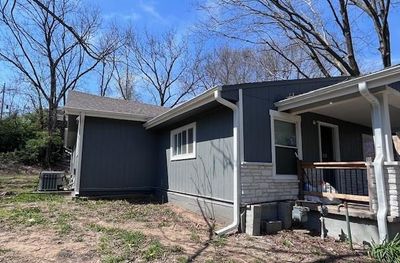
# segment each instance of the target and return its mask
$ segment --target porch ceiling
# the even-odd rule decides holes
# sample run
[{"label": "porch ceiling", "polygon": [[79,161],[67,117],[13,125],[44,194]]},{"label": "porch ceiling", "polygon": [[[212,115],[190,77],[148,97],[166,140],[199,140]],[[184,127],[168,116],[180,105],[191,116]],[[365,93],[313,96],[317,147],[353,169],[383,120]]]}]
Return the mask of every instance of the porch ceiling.
[{"label": "porch ceiling", "polygon": [[[334,102],[324,107],[318,108],[310,111],[312,112],[350,122],[355,123],[369,127],[373,126],[371,125],[371,110],[370,105],[365,99],[361,97],[357,97],[344,101],[338,102]],[[393,130],[398,131],[400,130],[400,96],[392,95],[394,96],[389,96],[389,105],[391,124]]]}]

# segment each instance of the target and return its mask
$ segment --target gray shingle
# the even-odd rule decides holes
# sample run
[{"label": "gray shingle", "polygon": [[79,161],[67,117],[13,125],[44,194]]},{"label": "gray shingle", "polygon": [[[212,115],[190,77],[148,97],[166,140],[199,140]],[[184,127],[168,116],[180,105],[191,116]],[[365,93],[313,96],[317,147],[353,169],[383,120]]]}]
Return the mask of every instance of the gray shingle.
[{"label": "gray shingle", "polygon": [[101,112],[114,113],[131,114],[137,116],[142,116],[149,119],[157,116],[170,109],[168,108],[153,105],[119,99],[98,96],[77,91],[70,91],[68,94],[67,101],[65,107],[70,109],[74,109],[86,111],[97,111]]}]

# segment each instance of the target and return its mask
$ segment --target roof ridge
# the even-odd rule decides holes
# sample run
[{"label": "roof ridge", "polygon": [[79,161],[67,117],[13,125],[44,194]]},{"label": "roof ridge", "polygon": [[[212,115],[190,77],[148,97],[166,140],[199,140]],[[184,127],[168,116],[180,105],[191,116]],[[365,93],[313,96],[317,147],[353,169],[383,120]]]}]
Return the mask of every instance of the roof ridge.
[{"label": "roof ridge", "polygon": [[352,78],[351,76],[335,76],[331,77],[325,77],[305,78],[291,79],[271,80],[261,81],[249,82],[234,84],[230,84],[222,85],[222,87],[227,88],[237,88],[240,86],[244,86],[265,85],[270,85],[288,83],[305,82],[309,82],[318,81],[327,82],[338,79],[343,79],[344,82],[344,80]]},{"label": "roof ridge", "polygon": [[82,91],[72,90],[68,92],[71,93],[78,93],[83,95],[95,97],[101,99],[108,100],[112,100],[120,102],[130,103],[135,104],[140,104],[146,106],[157,108],[164,109],[168,110],[170,108],[166,107],[157,105],[130,100],[125,100],[125,99],[109,97],[105,96],[101,96],[90,93],[84,92]]}]

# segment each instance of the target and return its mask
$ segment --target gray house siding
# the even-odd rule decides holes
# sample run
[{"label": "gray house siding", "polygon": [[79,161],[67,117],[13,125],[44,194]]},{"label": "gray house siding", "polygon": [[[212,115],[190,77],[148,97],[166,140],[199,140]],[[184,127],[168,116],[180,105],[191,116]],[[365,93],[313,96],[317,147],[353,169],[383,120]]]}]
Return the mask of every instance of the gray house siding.
[{"label": "gray house siding", "polygon": [[[158,143],[159,147],[158,166],[158,185],[160,189],[196,197],[202,197],[215,200],[232,202],[233,194],[233,130],[233,114],[231,110],[221,106],[219,106],[213,109],[197,115],[183,121],[160,131]],[[172,161],[170,159],[170,131],[196,121],[196,158],[192,159]]]},{"label": "gray house siding", "polygon": [[327,86],[331,85],[344,80],[343,76],[337,78],[301,80],[268,82],[262,83],[247,84],[231,86],[226,86],[226,89],[233,88],[238,89],[243,88],[243,122],[244,144],[244,161],[251,162],[272,162],[271,143],[271,131],[269,109],[275,109],[274,103],[290,96],[296,95]]},{"label": "gray house siding", "polygon": [[107,194],[118,193],[127,193],[131,191],[144,190],[151,190],[155,183],[156,166],[155,161],[156,157],[155,138],[150,132],[145,130],[142,123],[138,122],[90,117],[85,118],[80,185],[80,195],[100,194],[105,191]]},{"label": "gray house siding", "polygon": [[315,125],[317,121],[333,124],[338,126],[339,132],[339,140],[341,161],[363,161],[363,153],[362,134],[372,134],[371,128],[356,124],[340,120],[326,116],[313,113],[305,113],[301,115],[302,121],[301,120],[303,151],[303,160],[308,162],[319,161],[319,144],[318,125]]}]

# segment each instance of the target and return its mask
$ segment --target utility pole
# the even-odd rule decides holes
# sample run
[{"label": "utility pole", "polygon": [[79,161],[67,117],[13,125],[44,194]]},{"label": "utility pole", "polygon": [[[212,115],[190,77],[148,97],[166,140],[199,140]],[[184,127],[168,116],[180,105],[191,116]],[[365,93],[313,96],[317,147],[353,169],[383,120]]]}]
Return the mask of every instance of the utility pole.
[{"label": "utility pole", "polygon": [[4,119],[3,118],[4,101],[5,95],[5,87],[6,87],[5,83],[3,84],[2,95],[1,105],[0,116],[0,120]]}]

